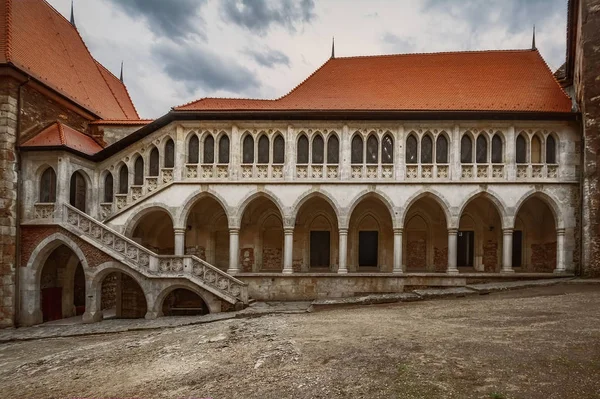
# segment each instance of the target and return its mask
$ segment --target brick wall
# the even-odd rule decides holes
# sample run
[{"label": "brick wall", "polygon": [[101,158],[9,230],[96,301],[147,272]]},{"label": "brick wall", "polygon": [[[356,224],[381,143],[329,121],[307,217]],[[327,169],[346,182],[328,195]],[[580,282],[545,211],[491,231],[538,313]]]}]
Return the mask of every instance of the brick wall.
[{"label": "brick wall", "polygon": [[417,240],[415,241],[409,241],[407,247],[406,263],[407,269],[421,269],[425,268],[426,264],[426,240]]},{"label": "brick wall", "polygon": [[556,258],[557,242],[550,242],[552,243],[534,244],[531,245],[531,262],[527,271],[534,272],[553,272],[556,267]]},{"label": "brick wall", "polygon": [[482,261],[484,266],[484,272],[496,272],[498,269],[498,242],[489,240],[483,244],[483,257]]},{"label": "brick wall", "polygon": [[444,272],[447,270],[448,260],[448,249],[447,247],[443,248],[439,248],[435,247],[434,250],[434,261],[435,271],[438,272]]},{"label": "brick wall", "polygon": [[267,271],[282,271],[282,250],[279,248],[274,248],[266,247],[263,248],[262,259],[263,263],[262,270]]}]

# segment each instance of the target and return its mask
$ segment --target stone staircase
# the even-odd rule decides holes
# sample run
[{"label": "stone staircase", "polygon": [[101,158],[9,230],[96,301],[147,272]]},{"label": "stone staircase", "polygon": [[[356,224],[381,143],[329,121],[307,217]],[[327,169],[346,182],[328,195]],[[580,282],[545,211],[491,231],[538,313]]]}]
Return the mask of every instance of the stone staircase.
[{"label": "stone staircase", "polygon": [[247,284],[235,278],[203,260],[195,256],[187,255],[182,256],[166,255],[159,255],[135,242],[68,204],[63,204],[59,224],[66,229],[105,253],[148,278],[184,278],[206,291],[233,305],[240,303],[247,307],[249,301]]}]

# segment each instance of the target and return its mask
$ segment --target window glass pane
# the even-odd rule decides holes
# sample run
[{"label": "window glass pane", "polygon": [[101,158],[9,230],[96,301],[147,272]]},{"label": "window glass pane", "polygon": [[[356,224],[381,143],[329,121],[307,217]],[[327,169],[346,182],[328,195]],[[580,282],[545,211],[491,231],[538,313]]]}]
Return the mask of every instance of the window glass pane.
[{"label": "window glass pane", "polygon": [[299,138],[298,142],[297,155],[297,163],[300,164],[307,164],[308,162],[308,141],[307,136],[303,135]]},{"label": "window glass pane", "polygon": [[53,169],[49,167],[43,173],[41,177],[40,186],[40,202],[45,203],[51,203],[56,201],[56,175]]},{"label": "window glass pane", "polygon": [[448,141],[445,135],[442,134],[438,136],[436,143],[436,162],[441,164],[445,164],[448,163]]},{"label": "window glass pane", "polygon": [[318,164],[322,164],[324,161],[324,143],[323,139],[320,135],[316,135],[313,139],[312,148],[312,163]]},{"label": "window glass pane", "polygon": [[254,141],[251,135],[248,134],[244,139],[243,144],[243,163],[246,164],[250,164],[254,163]]},{"label": "window glass pane", "polygon": [[541,163],[541,142],[538,136],[537,135],[533,137],[531,144],[531,163]]},{"label": "window glass pane", "polygon": [[258,163],[261,164],[265,164],[269,163],[269,140],[267,136],[266,135],[262,135],[259,139],[258,146]]},{"label": "window glass pane", "polygon": [[372,164],[376,164],[378,161],[378,141],[375,135],[370,135],[367,141],[367,163]]},{"label": "window glass pane", "polygon": [[520,134],[517,138],[516,143],[516,162],[519,163],[525,163],[527,162],[526,155],[526,143],[525,138],[521,135]]},{"label": "window glass pane", "polygon": [[471,163],[473,162],[472,153],[472,142],[469,136],[468,135],[464,135],[461,140],[461,163]]},{"label": "window glass pane", "polygon": [[193,164],[197,164],[199,161],[199,141],[197,136],[193,135],[190,139],[188,145],[188,163]]},{"label": "window glass pane", "polygon": [[70,186],[70,204],[81,211],[85,213],[86,203],[86,183],[84,178],[82,174],[76,171],[71,177]]},{"label": "window glass pane", "polygon": [[358,135],[355,135],[352,141],[351,156],[351,163],[354,164],[359,164],[363,163],[363,141],[361,136],[357,134]]},{"label": "window glass pane", "polygon": [[174,143],[172,139],[169,139],[166,144],[165,146],[165,150],[164,167],[167,168],[173,168],[174,166]]},{"label": "window glass pane", "polygon": [[211,135],[207,135],[204,141],[203,156],[203,163],[205,164],[209,164],[214,163],[214,139]]},{"label": "window glass pane", "polygon": [[142,185],[144,184],[143,179],[144,181],[144,162],[142,157],[140,156],[139,155],[135,162],[134,167],[134,185]]},{"label": "window glass pane", "polygon": [[123,165],[120,170],[119,175],[119,194],[127,194],[128,190],[128,169],[126,165]]},{"label": "window glass pane", "polygon": [[407,140],[406,143],[406,163],[409,164],[413,164],[417,163],[417,140],[415,136],[414,135],[410,135]]},{"label": "window glass pane", "polygon": [[427,135],[426,135],[422,137],[421,148],[421,163],[425,164],[429,164],[433,162],[433,158],[432,153],[433,145],[431,136]]},{"label": "window glass pane", "polygon": [[502,163],[503,161],[502,162],[503,157],[502,140],[498,134],[495,134],[492,140],[492,163]]},{"label": "window glass pane", "polygon": [[228,136],[226,135],[222,135],[219,141],[219,158],[218,162],[222,164],[228,164],[229,162],[230,146],[230,141]]},{"label": "window glass pane", "polygon": [[104,185],[104,202],[108,203],[112,203],[113,201],[113,178],[112,173],[108,172],[105,178]]},{"label": "window glass pane", "polygon": [[392,135],[387,134],[383,137],[382,144],[382,163],[385,164],[392,164],[393,162],[393,140],[391,136]]},{"label": "window glass pane", "polygon": [[330,164],[338,164],[339,162],[339,142],[337,136],[333,135],[331,135],[328,140],[327,157],[327,163]]},{"label": "window glass pane", "polygon": [[155,147],[151,150],[150,154],[149,175],[152,176],[158,176],[159,172],[159,153],[158,149]]},{"label": "window glass pane", "polygon": [[547,138],[546,145],[546,163],[551,164],[556,164],[556,147],[555,140],[553,136],[549,135]]},{"label": "window glass pane", "polygon": [[274,140],[273,145],[273,163],[276,164],[283,164],[285,161],[285,142],[282,136],[281,135],[277,135]]},{"label": "window glass pane", "polygon": [[487,141],[484,135],[480,134],[477,138],[476,143],[476,162],[479,163],[487,163],[488,158],[487,157]]}]

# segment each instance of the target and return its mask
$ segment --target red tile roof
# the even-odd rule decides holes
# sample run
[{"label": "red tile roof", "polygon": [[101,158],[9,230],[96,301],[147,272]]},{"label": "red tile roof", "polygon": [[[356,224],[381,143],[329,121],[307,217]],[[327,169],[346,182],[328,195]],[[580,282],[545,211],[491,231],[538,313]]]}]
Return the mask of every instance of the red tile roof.
[{"label": "red tile roof", "polygon": [[140,125],[140,126],[149,124],[155,120],[150,119],[128,120],[123,120],[119,119],[115,120],[111,119],[102,119],[98,120],[92,121],[91,120],[90,125]]},{"label": "red tile roof", "polygon": [[101,118],[120,119],[140,119],[123,83],[94,60],[78,32],[66,19],[44,0],[0,0],[0,63],[7,63],[13,65]]},{"label": "red tile roof", "polygon": [[70,127],[59,122],[55,122],[44,129],[32,138],[25,142],[21,147],[66,147],[88,155],[92,155],[103,149],[97,142],[90,137]]},{"label": "red tile roof", "polygon": [[567,113],[571,111],[571,101],[557,82],[552,73],[537,50],[510,50],[506,51],[484,51],[351,57],[347,58],[332,58],[288,94],[276,100],[206,98],[173,108],[177,111],[309,111],[313,110],[334,111],[471,111],[554,112]]}]

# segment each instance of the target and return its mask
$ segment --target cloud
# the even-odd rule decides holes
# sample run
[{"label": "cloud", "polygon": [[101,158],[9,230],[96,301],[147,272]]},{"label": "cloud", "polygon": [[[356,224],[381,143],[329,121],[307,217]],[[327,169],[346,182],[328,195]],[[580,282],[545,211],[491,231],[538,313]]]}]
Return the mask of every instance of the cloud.
[{"label": "cloud", "polygon": [[158,64],[162,64],[165,71],[170,78],[176,81],[185,83],[187,90],[192,93],[199,89],[206,91],[226,91],[236,93],[243,93],[254,92],[260,87],[260,83],[253,72],[237,62],[234,58],[222,55],[201,44],[188,42],[184,42],[177,44],[170,41],[161,41],[152,47],[152,54]]},{"label": "cloud", "polygon": [[255,61],[260,65],[265,67],[272,68],[279,64],[283,65],[290,66],[290,60],[287,55],[280,51],[271,49],[267,47],[263,50],[255,50],[248,47],[244,52],[250,56]]},{"label": "cloud", "polygon": [[383,34],[383,42],[392,52],[399,53],[411,53],[416,51],[415,39],[413,38],[399,37],[401,36],[388,32]]},{"label": "cloud", "polygon": [[272,25],[279,25],[293,32],[296,31],[296,26],[299,22],[304,23],[310,23],[315,17],[314,9],[315,5],[313,0],[221,0],[221,11],[223,18],[251,31],[260,35],[265,35]]},{"label": "cloud", "polygon": [[141,17],[145,19],[150,30],[158,36],[166,36],[170,38],[181,38],[195,35],[205,38],[204,28],[205,22],[199,12],[201,7],[206,3],[206,0],[179,0],[175,1],[157,0],[106,0],[113,4],[129,15],[133,19]]}]

